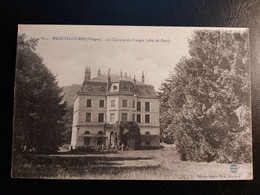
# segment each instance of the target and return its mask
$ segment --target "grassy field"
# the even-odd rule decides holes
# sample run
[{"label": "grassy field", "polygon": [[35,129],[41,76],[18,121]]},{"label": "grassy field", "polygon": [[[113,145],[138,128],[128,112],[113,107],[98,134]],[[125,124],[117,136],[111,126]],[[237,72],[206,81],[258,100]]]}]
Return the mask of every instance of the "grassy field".
[{"label": "grassy field", "polygon": [[134,180],[136,179],[141,180],[202,180],[208,179],[213,180],[237,179],[238,180],[251,178],[252,172],[252,164],[238,164],[237,174],[230,171],[230,164],[221,164],[214,162],[207,163],[205,162],[197,162],[181,161],[177,152],[174,146],[167,146],[161,149],[153,150],[119,151],[112,153],[77,155],[68,154],[48,155],[39,155],[25,154],[16,159],[16,163],[14,162],[12,172],[13,177],[32,178],[72,179],[118,179],[123,180],[127,179]]}]

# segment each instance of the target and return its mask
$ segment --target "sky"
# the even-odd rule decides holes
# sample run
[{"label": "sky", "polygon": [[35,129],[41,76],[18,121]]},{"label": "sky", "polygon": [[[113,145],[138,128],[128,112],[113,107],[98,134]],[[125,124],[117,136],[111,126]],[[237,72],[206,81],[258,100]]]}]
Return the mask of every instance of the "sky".
[{"label": "sky", "polygon": [[66,25],[18,25],[18,34],[24,34],[29,37],[38,38],[39,40],[36,52],[43,58],[43,62],[56,77],[60,86],[65,86],[75,84],[82,84],[84,77],[84,71],[86,67],[90,67],[91,71],[91,77],[93,78],[97,76],[98,69],[100,68],[102,74],[107,74],[109,67],[112,75],[120,75],[120,70],[133,78],[135,74],[136,80],[141,80],[142,71],[144,71],[145,79],[145,83],[153,85],[157,91],[162,82],[169,77],[169,73],[174,70],[174,68],[182,56],[188,56],[188,39],[197,28],[193,27],[162,27],[114,26],[100,26]]}]

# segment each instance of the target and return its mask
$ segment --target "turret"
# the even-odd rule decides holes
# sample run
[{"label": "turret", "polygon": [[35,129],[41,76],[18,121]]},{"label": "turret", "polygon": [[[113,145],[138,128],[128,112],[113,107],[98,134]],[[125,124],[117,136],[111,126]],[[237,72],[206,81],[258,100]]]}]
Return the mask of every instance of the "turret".
[{"label": "turret", "polygon": [[107,92],[108,92],[111,86],[111,80],[110,71],[110,67],[108,70],[108,76],[107,80],[108,78],[107,83]]}]

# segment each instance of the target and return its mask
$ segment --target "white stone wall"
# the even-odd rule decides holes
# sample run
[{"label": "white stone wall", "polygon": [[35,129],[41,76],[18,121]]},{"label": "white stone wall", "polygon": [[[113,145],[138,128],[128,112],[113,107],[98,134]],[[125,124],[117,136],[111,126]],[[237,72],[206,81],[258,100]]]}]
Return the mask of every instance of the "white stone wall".
[{"label": "white stone wall", "polygon": [[[107,99],[107,118],[106,122],[112,124],[110,117],[110,114],[113,113],[115,114],[115,119],[114,123],[115,122],[119,120],[119,97],[117,96],[108,96]],[[111,107],[111,100],[115,100],[115,107]]]},{"label": "white stone wall", "polygon": [[[133,113],[136,114],[136,104],[137,98],[133,96],[108,96],[107,99],[107,122],[110,123],[111,123],[110,116],[111,113],[115,113],[115,122],[118,121],[120,121],[122,118],[122,113],[127,113],[127,119],[128,121],[132,121],[132,115]],[[127,100],[127,105],[128,106],[124,107],[122,105],[123,100]],[[111,100],[115,100],[115,107],[111,107]],[[135,101],[135,106],[133,109],[133,101]]]},{"label": "white stone wall", "polygon": [[78,114],[79,114],[78,110],[79,104],[79,100],[78,95],[74,101],[73,114],[72,134],[71,143],[71,144],[73,147],[74,149],[77,143],[77,128],[76,126],[78,122]]},{"label": "white stone wall", "polygon": [[77,143],[77,130],[76,126],[73,126],[72,131],[71,145],[71,147],[72,145],[74,149]]},{"label": "white stone wall", "polygon": [[[104,134],[104,126],[81,126],[79,127],[78,127],[77,131],[77,135],[76,146],[83,146],[84,144],[84,135],[86,131],[89,131],[91,135],[92,134],[98,134],[99,131],[102,131]],[[96,138],[91,137],[90,140],[90,145],[94,145],[98,144],[96,142]]]},{"label": "white stone wall", "polygon": [[[104,123],[110,123],[110,114],[115,112],[115,122],[120,121],[123,113],[127,113],[127,120],[132,122],[132,114],[135,114],[135,122],[137,118],[137,114],[141,114],[141,123],[138,123],[142,136],[148,131],[150,132],[150,135],[160,135],[159,120],[159,103],[158,99],[140,98],[133,96],[102,96],[78,95],[75,100],[74,103],[73,126],[71,144],[73,147],[78,146],[84,146],[84,132],[89,130],[90,134],[96,134],[100,131],[104,132]],[[99,113],[104,113],[104,122],[98,122]],[[150,102],[150,112],[145,111],[145,102]],[[87,112],[91,113],[91,122],[86,122],[86,114]],[[90,141],[90,145],[96,145],[96,138],[91,137]],[[150,123],[145,123],[145,115],[149,113],[150,119]],[[137,111],[137,101],[141,102],[141,111]],[[122,107],[122,101],[127,99],[127,107]],[[91,107],[87,107],[87,99],[91,99]],[[100,107],[100,100],[104,100],[104,107]],[[115,107],[111,107],[111,100],[115,100]],[[158,142],[156,137],[154,144]],[[135,105],[133,108],[133,101],[135,101]]]},{"label": "white stone wall", "polygon": [[[143,134],[147,131],[149,131],[151,135],[160,135],[159,120],[159,103],[158,99],[139,98],[136,100],[139,102],[141,102],[141,111],[137,111],[136,114],[141,114],[141,123],[138,123],[138,124],[140,128],[141,134]],[[150,110],[149,112],[145,111],[145,102],[150,102]],[[147,113],[150,117],[150,123],[145,123],[145,116]]]},{"label": "white stone wall", "polygon": [[74,102],[73,113],[73,126],[77,125],[78,121],[78,114],[79,102],[79,98],[77,97]]},{"label": "white stone wall", "polygon": [[160,135],[160,130],[159,126],[151,127],[153,126],[139,126],[141,135],[144,135],[147,131],[151,134],[149,135]]},{"label": "white stone wall", "polygon": [[[78,109],[79,111],[77,124],[84,125],[82,124],[87,124],[90,122],[86,122],[86,114],[87,112],[91,113],[91,122],[89,123],[99,123],[98,121],[98,117],[99,113],[104,113],[104,123],[106,120],[106,97],[104,96],[86,96],[80,95],[79,98],[79,104]],[[91,99],[91,107],[87,107],[87,99]],[[104,107],[100,107],[99,104],[100,100],[104,100]]]}]

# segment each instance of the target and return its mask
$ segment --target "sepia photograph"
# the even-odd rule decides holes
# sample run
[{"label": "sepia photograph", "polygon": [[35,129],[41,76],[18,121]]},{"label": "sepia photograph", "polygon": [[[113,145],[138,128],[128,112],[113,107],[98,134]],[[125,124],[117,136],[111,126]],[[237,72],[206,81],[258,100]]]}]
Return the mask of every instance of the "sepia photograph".
[{"label": "sepia photograph", "polygon": [[253,180],[253,175],[251,94],[251,83],[249,37],[249,28],[181,27],[66,25],[18,25],[14,99],[12,158],[11,178],[102,180]]}]

